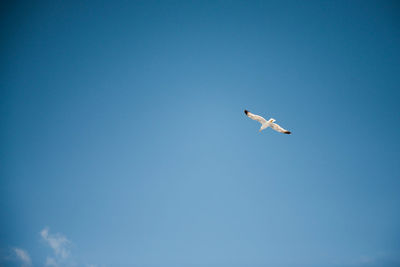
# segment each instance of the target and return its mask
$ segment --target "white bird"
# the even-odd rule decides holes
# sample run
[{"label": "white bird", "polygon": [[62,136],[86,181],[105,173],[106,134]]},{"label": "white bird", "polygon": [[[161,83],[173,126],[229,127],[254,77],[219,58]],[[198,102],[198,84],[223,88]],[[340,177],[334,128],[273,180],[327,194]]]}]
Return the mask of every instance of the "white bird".
[{"label": "white bird", "polygon": [[284,129],[277,124],[273,122],[277,121],[271,117],[268,121],[266,120],[262,117],[258,115],[253,114],[246,110],[244,110],[245,114],[250,118],[259,122],[262,124],[260,130],[259,128],[259,132],[260,132],[268,127],[270,127],[276,131],[287,134],[291,134],[291,132]]}]

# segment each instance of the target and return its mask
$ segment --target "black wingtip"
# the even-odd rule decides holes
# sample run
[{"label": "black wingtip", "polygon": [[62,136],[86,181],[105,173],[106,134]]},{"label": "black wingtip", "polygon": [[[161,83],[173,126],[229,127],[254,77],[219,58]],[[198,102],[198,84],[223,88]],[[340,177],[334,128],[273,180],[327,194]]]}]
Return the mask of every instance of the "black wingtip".
[{"label": "black wingtip", "polygon": [[289,131],[287,131],[283,133],[287,134],[291,134],[291,132]]},{"label": "black wingtip", "polygon": [[249,111],[245,110],[244,109],[244,113],[247,115]]}]

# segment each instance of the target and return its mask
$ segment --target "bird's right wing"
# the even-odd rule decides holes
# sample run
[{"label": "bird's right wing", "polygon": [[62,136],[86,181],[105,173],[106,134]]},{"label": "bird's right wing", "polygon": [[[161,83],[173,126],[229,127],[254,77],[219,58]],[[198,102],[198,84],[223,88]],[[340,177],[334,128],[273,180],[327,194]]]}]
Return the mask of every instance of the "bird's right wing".
[{"label": "bird's right wing", "polygon": [[270,127],[276,131],[287,134],[291,134],[291,132],[287,130],[286,130],[277,124],[275,123],[271,123]]},{"label": "bird's right wing", "polygon": [[267,121],[262,117],[258,115],[253,114],[246,110],[244,111],[247,116],[253,120],[255,120],[261,123],[262,124],[266,123]]}]

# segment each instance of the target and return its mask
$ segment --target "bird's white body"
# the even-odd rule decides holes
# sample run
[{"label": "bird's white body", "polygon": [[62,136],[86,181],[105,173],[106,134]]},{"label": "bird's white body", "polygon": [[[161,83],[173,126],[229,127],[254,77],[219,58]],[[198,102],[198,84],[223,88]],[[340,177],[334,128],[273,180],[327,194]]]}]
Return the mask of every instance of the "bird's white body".
[{"label": "bird's white body", "polygon": [[273,122],[277,121],[271,117],[268,121],[266,120],[262,117],[258,115],[253,114],[246,110],[244,112],[248,117],[261,123],[261,127],[259,130],[259,132],[269,127],[270,127],[276,131],[287,134],[291,134],[291,132],[284,129],[277,124]]}]

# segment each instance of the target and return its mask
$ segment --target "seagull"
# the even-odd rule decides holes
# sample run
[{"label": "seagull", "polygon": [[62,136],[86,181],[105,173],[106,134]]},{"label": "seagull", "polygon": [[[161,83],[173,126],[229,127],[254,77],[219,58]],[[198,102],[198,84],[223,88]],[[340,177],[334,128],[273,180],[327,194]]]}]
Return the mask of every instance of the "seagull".
[{"label": "seagull", "polygon": [[261,123],[262,125],[258,132],[260,132],[268,127],[270,127],[276,131],[287,134],[291,134],[291,132],[284,129],[277,124],[273,122],[277,121],[271,117],[268,121],[266,120],[262,117],[258,115],[253,114],[246,110],[244,110],[245,113],[248,117]]}]

